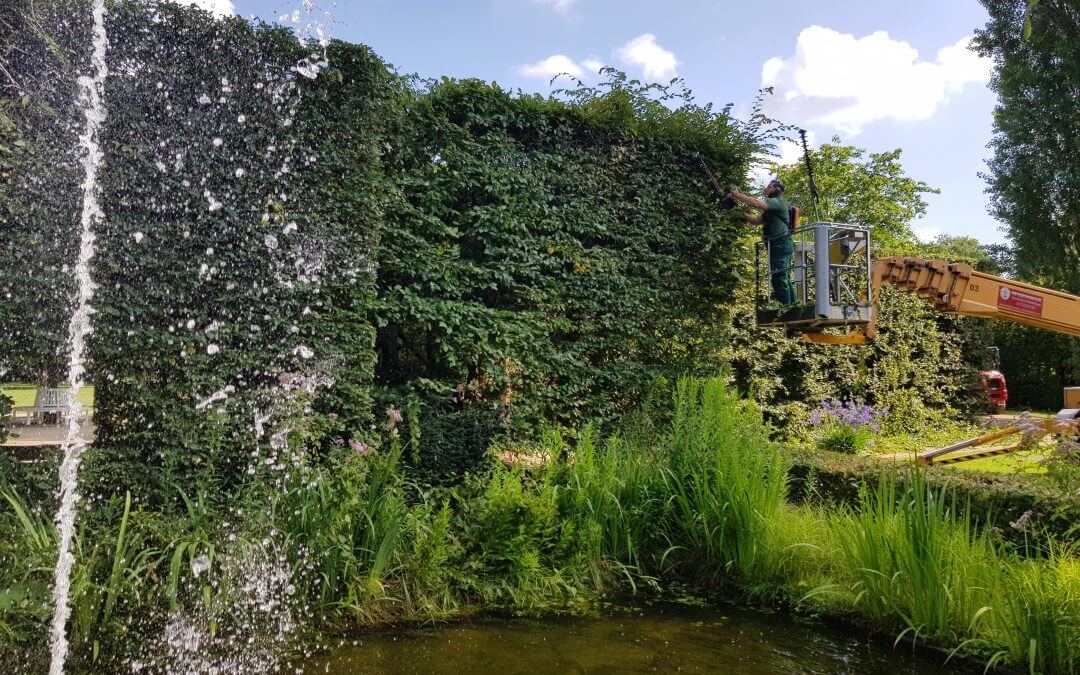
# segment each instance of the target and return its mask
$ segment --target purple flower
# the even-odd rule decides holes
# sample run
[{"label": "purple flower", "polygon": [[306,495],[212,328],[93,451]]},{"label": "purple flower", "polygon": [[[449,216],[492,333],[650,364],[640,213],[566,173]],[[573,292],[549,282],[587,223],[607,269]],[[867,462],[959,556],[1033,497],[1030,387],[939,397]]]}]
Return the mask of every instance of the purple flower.
[{"label": "purple flower", "polygon": [[813,412],[810,422],[814,426],[831,420],[853,428],[865,426],[875,431],[880,430],[880,421],[887,415],[887,411],[882,409],[875,409],[870,406],[857,402],[842,402],[834,399],[821,403],[821,410]]},{"label": "purple flower", "polygon": [[1015,523],[1011,523],[1011,527],[1018,532],[1024,532],[1033,515],[1031,510],[1026,510]]}]

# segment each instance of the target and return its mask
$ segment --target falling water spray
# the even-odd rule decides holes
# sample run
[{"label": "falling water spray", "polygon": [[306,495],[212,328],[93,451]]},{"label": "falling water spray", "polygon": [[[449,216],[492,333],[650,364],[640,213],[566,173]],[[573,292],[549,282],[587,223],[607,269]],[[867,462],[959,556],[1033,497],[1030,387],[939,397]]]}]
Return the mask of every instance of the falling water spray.
[{"label": "falling water spray", "polygon": [[79,249],[75,272],[77,287],[74,310],[68,329],[69,355],[68,382],[70,386],[70,400],[67,414],[68,424],[60,470],[59,509],[56,518],[60,538],[53,590],[54,612],[51,630],[51,675],[63,674],[68,648],[66,627],[70,614],[70,576],[74,558],[71,548],[76,514],[78,469],[86,443],[80,436],[80,425],[83,412],[76,397],[84,383],[86,340],[90,333],[91,300],[95,288],[90,276],[90,263],[94,253],[94,229],[104,216],[98,201],[98,174],[102,158],[99,137],[106,115],[103,98],[107,69],[106,61],[107,39],[104,23],[104,0],[94,0],[92,7],[93,22],[91,60],[92,75],[79,77],[86,123],[79,140],[84,176],[81,186],[82,196]]}]

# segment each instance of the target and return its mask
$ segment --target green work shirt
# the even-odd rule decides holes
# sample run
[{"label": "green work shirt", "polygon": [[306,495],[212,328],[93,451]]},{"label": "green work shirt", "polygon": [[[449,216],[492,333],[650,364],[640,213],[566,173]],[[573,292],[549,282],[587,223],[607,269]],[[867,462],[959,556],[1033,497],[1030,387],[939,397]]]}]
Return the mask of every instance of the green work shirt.
[{"label": "green work shirt", "polygon": [[791,253],[794,248],[792,239],[790,235],[790,208],[787,202],[781,197],[765,199],[766,209],[763,215],[763,238],[768,241],[771,248],[778,253]]}]

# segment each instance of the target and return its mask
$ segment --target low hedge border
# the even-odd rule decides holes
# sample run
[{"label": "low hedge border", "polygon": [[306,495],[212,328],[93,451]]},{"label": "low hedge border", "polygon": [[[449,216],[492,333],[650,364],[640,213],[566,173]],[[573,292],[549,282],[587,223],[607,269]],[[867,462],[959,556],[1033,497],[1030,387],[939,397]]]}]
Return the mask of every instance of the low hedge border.
[{"label": "low hedge border", "polygon": [[[1000,529],[1002,537],[1016,544],[1057,542],[1071,545],[1080,542],[1080,498],[1064,491],[1047,478],[1031,474],[1013,475],[978,472],[948,467],[933,467],[922,470],[929,485],[935,488],[949,487],[960,501],[970,503],[972,514],[988,527]],[[843,504],[856,503],[860,484],[875,482],[883,472],[896,470],[902,483],[905,475],[917,470],[913,464],[890,464],[874,457],[848,455],[823,451],[797,450],[789,452],[790,497],[792,501]],[[1011,526],[1028,510],[1032,513],[1030,525],[1022,531]]]}]

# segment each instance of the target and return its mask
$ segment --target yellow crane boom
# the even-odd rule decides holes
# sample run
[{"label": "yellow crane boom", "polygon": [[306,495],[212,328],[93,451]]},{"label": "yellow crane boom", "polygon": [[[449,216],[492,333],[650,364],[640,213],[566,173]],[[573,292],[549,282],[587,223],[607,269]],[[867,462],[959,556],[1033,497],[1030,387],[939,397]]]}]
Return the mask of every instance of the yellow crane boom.
[{"label": "yellow crane boom", "polygon": [[[940,312],[1005,320],[1067,334],[1080,336],[1080,297],[975,271],[970,265],[939,260],[894,256],[879,259],[874,265],[871,274],[871,288],[875,297],[882,286],[891,285],[903,291],[914,293],[928,301]],[[847,335],[834,335],[818,332],[804,332],[804,338],[810,342],[833,344],[863,344],[876,333],[874,317]]]},{"label": "yellow crane boom", "polygon": [[887,284],[918,295],[931,302],[938,311],[985,318],[1001,319],[1062,333],[1080,336],[1080,297],[975,271],[969,264],[905,257],[886,257],[877,261],[872,271],[872,285],[875,289]]}]

